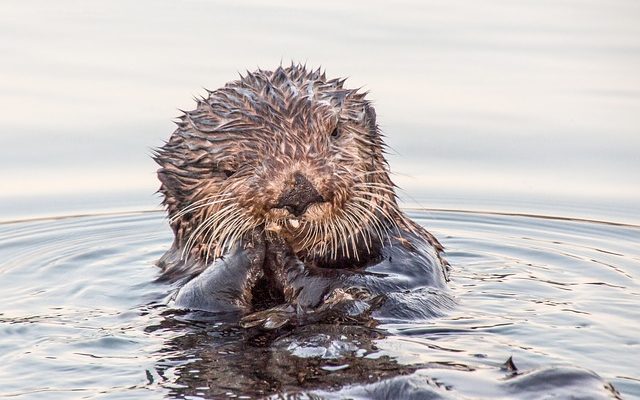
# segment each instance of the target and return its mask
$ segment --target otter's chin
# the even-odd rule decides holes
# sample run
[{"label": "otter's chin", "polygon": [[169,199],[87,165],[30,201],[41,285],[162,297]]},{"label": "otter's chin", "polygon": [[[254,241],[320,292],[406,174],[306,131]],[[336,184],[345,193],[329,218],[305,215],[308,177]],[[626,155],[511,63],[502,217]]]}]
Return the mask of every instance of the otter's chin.
[{"label": "otter's chin", "polygon": [[[328,202],[310,204],[302,215],[297,216],[286,209],[282,208],[275,208],[270,210],[265,216],[265,230],[281,236],[294,248],[296,252],[309,250],[307,247],[315,245],[317,241],[323,239],[317,236],[321,230],[317,227],[328,222],[331,217],[333,208],[332,204]],[[314,235],[312,231],[316,231]]]},{"label": "otter's chin", "polygon": [[329,219],[332,214],[332,204],[328,202],[315,203],[308,206],[304,213],[299,216],[295,215],[285,208],[274,208],[268,211],[264,217],[266,229],[274,231],[284,229],[294,232],[300,230],[302,230],[310,224],[321,224]]}]

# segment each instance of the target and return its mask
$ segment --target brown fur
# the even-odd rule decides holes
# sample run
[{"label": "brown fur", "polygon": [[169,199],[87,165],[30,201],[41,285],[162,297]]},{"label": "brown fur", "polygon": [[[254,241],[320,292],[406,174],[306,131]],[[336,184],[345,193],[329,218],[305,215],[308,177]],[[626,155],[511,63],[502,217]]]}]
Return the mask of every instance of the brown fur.
[{"label": "brown fur", "polygon": [[[172,248],[162,260],[165,276],[171,279],[198,274],[214,259],[222,256],[239,240],[250,241],[251,235],[274,235],[285,240],[301,260],[323,265],[357,263],[374,256],[379,247],[392,236],[408,231],[424,238],[440,252],[442,247],[433,236],[411,221],[399,210],[384,154],[384,144],[376,122],[375,110],[362,91],[343,88],[344,79],[327,79],[320,70],[310,71],[300,64],[272,71],[258,70],[209,93],[207,98],[198,99],[196,110],[184,112],[177,122],[178,127],[165,145],[158,149],[154,159],[160,166],[158,175],[175,240]],[[303,186],[316,200],[297,216],[291,207],[281,206],[284,198],[298,195],[290,191]]]}]

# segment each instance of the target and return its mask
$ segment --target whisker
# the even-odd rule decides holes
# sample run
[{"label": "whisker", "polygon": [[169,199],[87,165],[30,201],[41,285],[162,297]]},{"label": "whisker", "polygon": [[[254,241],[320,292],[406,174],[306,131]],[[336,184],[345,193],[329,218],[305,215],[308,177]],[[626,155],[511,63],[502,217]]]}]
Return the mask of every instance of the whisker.
[{"label": "whisker", "polygon": [[215,241],[216,245],[214,249],[214,258],[221,256],[222,251],[221,249],[224,238],[223,233],[230,228],[227,222],[230,218],[232,222],[235,221],[241,212],[235,205],[234,208],[225,214],[224,217],[210,233],[207,234],[210,236],[207,246],[206,260],[208,263],[208,260],[212,245]]},{"label": "whisker", "polygon": [[[170,222],[173,222],[188,213],[196,209],[210,205],[216,204],[228,200],[226,199],[216,200],[212,202],[209,202],[210,200],[217,199],[222,197],[231,196],[231,193],[223,193],[221,194],[208,196],[192,203],[180,210],[170,218]],[[205,202],[207,204],[201,204]]]},{"label": "whisker", "polygon": [[[220,220],[226,218],[227,214],[232,211],[235,206],[231,204],[214,213],[209,217],[204,220],[193,232],[190,236],[185,246],[185,251],[189,254],[199,235],[203,235],[203,241],[205,241],[210,232],[214,227],[220,223]],[[208,241],[207,249],[210,247],[211,240]]]}]

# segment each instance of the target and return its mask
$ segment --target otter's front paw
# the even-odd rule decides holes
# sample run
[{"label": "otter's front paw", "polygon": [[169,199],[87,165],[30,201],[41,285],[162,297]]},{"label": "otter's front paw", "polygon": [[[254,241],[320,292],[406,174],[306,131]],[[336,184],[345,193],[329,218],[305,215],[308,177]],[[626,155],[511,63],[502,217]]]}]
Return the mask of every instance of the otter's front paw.
[{"label": "otter's front paw", "polygon": [[296,309],[290,304],[284,304],[267,309],[249,314],[242,318],[239,323],[241,327],[248,328],[259,327],[263,329],[270,330],[277,329],[284,326],[292,321],[296,316]]},{"label": "otter's front paw", "polygon": [[352,287],[348,288],[338,288],[333,290],[325,296],[323,303],[307,317],[316,321],[329,322],[351,322],[368,320],[372,312],[383,304],[386,298],[384,295],[372,295],[368,290],[358,287]]},{"label": "otter's front paw", "polygon": [[340,288],[332,290],[317,308],[304,308],[299,305],[289,304],[283,304],[269,309],[256,312],[247,315],[240,320],[240,326],[247,328],[259,328],[269,330],[277,329],[289,325],[298,326],[321,323],[363,323],[374,322],[370,318],[371,312],[378,308],[385,301],[385,297],[380,295],[373,296],[366,289],[355,287],[344,289]]},{"label": "otter's front paw", "polygon": [[251,305],[251,290],[255,283],[262,275],[262,266],[264,258],[264,244],[257,241],[250,242],[238,242],[229,253],[215,260],[210,266],[197,276],[184,284],[175,295],[173,305],[179,308],[212,312],[233,312],[246,310]]}]

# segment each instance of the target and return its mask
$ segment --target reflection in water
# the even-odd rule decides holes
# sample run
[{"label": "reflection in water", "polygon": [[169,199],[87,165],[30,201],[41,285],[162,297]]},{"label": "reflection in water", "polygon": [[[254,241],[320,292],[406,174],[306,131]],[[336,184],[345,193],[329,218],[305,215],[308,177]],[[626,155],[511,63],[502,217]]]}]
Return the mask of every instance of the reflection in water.
[{"label": "reflection in water", "polygon": [[[98,393],[129,398],[241,395],[291,395],[297,398],[390,396],[397,394],[437,398],[466,396],[481,399],[525,397],[535,398],[553,389],[557,395],[616,396],[606,382],[611,382],[624,396],[640,396],[640,378],[635,367],[637,340],[640,258],[637,248],[640,227],[583,221],[444,211],[413,211],[411,216],[434,232],[446,245],[451,268],[451,290],[458,304],[441,317],[423,321],[380,324],[376,326],[312,325],[274,333],[238,329],[233,322],[213,315],[177,312],[164,304],[171,287],[154,282],[158,272],[153,264],[171,243],[171,233],[161,213],[133,213],[0,224],[0,286],[4,295],[0,313],[0,394],[22,399],[37,396],[66,398]],[[517,370],[503,365],[511,356]]]},{"label": "reflection in water", "polygon": [[387,355],[379,355],[374,341],[384,337],[384,332],[359,326],[321,325],[306,326],[290,333],[264,332],[240,329],[211,324],[180,326],[173,315],[168,315],[166,320],[179,325],[167,327],[166,323],[163,329],[182,328],[183,334],[170,340],[161,352],[162,356],[155,370],[170,390],[171,397],[181,397],[187,395],[215,397],[231,393],[238,395],[261,396],[278,393],[297,392],[320,388],[333,389],[356,383],[366,383],[413,372],[418,367],[402,365]]},{"label": "reflection in water", "polygon": [[[604,399],[619,398],[619,393],[608,383],[591,371],[573,367],[546,367],[520,372],[511,359],[489,371],[495,382],[482,382],[468,376],[479,368],[471,364],[442,361],[402,364],[394,357],[381,351],[376,344],[388,338],[388,331],[360,326],[338,325],[310,325],[283,332],[245,330],[204,319],[178,319],[173,312],[164,313],[165,319],[161,325],[149,327],[147,331],[159,329],[182,332],[165,344],[155,370],[161,385],[169,390],[168,397],[183,398],[190,396],[213,398],[232,396],[287,398],[331,398],[396,399],[455,398],[456,393],[485,398],[516,397],[600,398]],[[485,387],[458,383],[451,385],[433,377],[433,370],[443,371],[457,382],[473,380]],[[153,375],[149,373],[149,379],[153,382]]]}]

